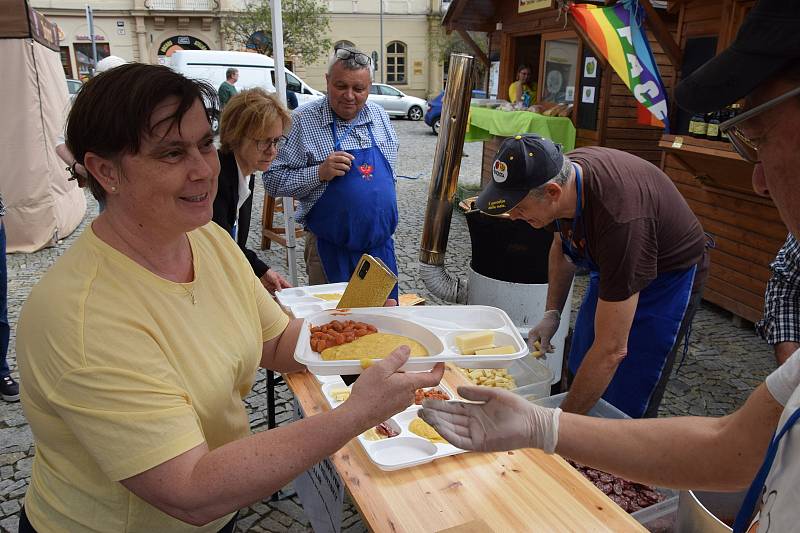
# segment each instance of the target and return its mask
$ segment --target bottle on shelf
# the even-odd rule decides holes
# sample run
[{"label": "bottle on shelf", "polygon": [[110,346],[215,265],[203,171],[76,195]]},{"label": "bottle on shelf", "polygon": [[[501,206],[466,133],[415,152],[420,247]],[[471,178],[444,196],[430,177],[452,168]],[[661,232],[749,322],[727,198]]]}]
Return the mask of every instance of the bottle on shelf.
[{"label": "bottle on shelf", "polygon": [[720,132],[719,128],[721,111],[717,111],[710,114],[707,123],[706,139],[716,141],[720,140]]},{"label": "bottle on shelf", "polygon": [[705,120],[705,116],[701,113],[697,113],[692,116],[690,120],[689,131],[690,135],[697,138],[705,138],[707,130],[707,124]]},{"label": "bottle on shelf", "polygon": [[[720,122],[723,123],[729,120],[734,117],[734,113],[731,106],[727,106],[725,109],[720,112]],[[727,132],[720,130],[720,141],[727,141],[729,138]]]}]

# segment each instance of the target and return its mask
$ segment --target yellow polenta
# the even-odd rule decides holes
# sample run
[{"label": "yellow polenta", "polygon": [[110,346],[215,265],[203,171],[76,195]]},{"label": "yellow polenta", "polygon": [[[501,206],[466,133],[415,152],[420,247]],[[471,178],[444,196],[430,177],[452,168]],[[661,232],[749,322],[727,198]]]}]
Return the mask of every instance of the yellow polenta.
[{"label": "yellow polenta", "polygon": [[413,433],[430,441],[436,443],[446,443],[447,441],[439,435],[433,427],[420,418],[414,418],[409,425],[409,430]]},{"label": "yellow polenta", "polygon": [[424,346],[418,342],[405,336],[385,333],[373,333],[356,339],[352,342],[328,348],[322,351],[321,356],[323,360],[341,360],[370,358],[374,359],[386,357],[396,348],[403,345],[409,346],[412,358],[429,355]]}]

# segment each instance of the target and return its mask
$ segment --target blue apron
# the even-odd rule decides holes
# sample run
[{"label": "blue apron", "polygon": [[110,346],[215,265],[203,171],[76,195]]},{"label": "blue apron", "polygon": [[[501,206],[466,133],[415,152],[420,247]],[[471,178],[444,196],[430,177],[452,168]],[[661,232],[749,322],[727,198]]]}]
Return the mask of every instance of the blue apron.
[{"label": "blue apron", "polygon": [[[695,265],[685,270],[661,273],[640,294],[628,340],[627,355],[619,365],[614,376],[602,397],[633,418],[641,418],[646,411],[676,340],[682,320],[688,306],[696,268]],[[600,269],[588,255],[588,246],[584,245],[583,253],[572,243],[582,218],[582,178],[580,168],[575,165],[576,175],[577,205],[571,233],[566,239],[562,233],[562,250],[576,266],[590,269],[590,282],[577,316],[568,362],[569,370],[575,374],[594,341],[595,315],[599,292]],[[557,220],[557,229],[562,231]]]},{"label": "blue apron", "polygon": [[[367,124],[372,146],[367,148],[348,150],[354,159],[348,172],[329,181],[323,194],[310,211],[306,218],[306,226],[317,238],[317,249],[327,280],[331,283],[348,281],[364,252],[380,259],[397,275],[398,271],[392,236],[397,226],[398,216],[394,178],[390,164],[377,146],[371,127]],[[345,131],[341,140],[337,135],[335,119],[331,125],[335,151],[341,151],[341,143],[353,130],[355,122]],[[396,284],[389,297],[398,299],[398,288]]]},{"label": "blue apron", "polygon": [[747,531],[751,521],[758,501],[761,497],[767,477],[775,458],[780,441],[794,425],[800,417],[800,409],[796,409],[788,419],[781,430],[775,434],[768,449],[763,463],[756,475],[747,492],[744,500],[735,520],[733,528],[733,533],[744,533]]}]

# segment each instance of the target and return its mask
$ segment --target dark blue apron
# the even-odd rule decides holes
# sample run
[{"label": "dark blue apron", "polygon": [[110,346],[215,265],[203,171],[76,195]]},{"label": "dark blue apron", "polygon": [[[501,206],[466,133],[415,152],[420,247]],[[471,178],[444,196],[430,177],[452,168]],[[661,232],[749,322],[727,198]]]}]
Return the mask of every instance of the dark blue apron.
[{"label": "dark blue apron", "polygon": [[[306,218],[306,226],[317,238],[317,248],[327,280],[331,283],[348,281],[364,253],[380,258],[394,273],[398,272],[392,236],[397,226],[398,216],[395,187],[391,166],[376,143],[371,126],[367,124],[372,146],[368,148],[349,150],[354,159],[348,172],[329,181],[323,194],[310,211]],[[337,135],[335,120],[331,125],[335,151],[341,151],[341,141],[349,136],[355,125],[354,121],[340,139]],[[398,299],[398,288],[396,284],[389,297]]]},{"label": "dark blue apron", "polygon": [[[627,355],[619,365],[614,376],[602,397],[607,401],[633,418],[640,418],[644,415],[661,376],[669,355],[675,343],[690,298],[696,266],[685,270],[662,273],[639,293],[639,299],[628,339]],[[595,314],[598,302],[600,270],[588,255],[588,245],[583,246],[584,252],[580,251],[573,243],[582,220],[582,179],[580,167],[575,166],[576,174],[577,204],[571,234],[566,237],[562,233],[562,250],[576,266],[590,269],[590,282],[577,316],[568,363],[570,371],[575,374],[594,341]],[[557,229],[562,231],[557,220]],[[585,238],[585,227],[581,237]]]},{"label": "dark blue apron", "polygon": [[734,533],[742,533],[746,532],[751,521],[758,501],[760,499],[767,477],[775,458],[780,441],[794,425],[800,416],[800,409],[796,409],[788,419],[781,430],[775,434],[768,449],[763,463],[750,486],[734,523],[733,530]]}]

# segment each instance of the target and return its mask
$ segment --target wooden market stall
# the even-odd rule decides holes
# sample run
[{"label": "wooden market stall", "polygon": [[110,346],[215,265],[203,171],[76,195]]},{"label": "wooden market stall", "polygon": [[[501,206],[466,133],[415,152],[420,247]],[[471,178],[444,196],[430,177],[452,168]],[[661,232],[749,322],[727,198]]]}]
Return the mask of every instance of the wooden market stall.
[{"label": "wooden market stall", "polygon": [[[674,109],[676,135],[664,135],[658,145],[664,150],[661,166],[674,181],[703,225],[716,241],[705,298],[738,316],[754,322],[760,319],[763,309],[763,296],[770,273],[768,266],[785,239],[787,231],[770,199],[755,195],[751,185],[752,165],[741,159],[731,148],[726,140],[697,139],[687,134],[688,113]],[[672,85],[691,73],[700,65],[730,45],[747,13],[755,5],[755,0],[678,0],[669,2],[668,10],[678,16],[676,39],[684,53],[683,69],[673,73]]]},{"label": "wooden market stall", "polygon": [[[490,56],[500,57],[498,97],[506,96],[520,64],[531,64],[540,91],[546,91],[549,71],[558,70],[570,80],[574,102],[571,119],[576,129],[575,146],[600,145],[627,151],[660,166],[672,179],[716,244],[704,298],[747,320],[755,322],[762,316],[764,290],[770,275],[769,264],[786,238],[786,230],[771,200],[754,194],[751,185],[752,165],[745,162],[731,149],[727,141],[697,138],[688,133],[690,115],[670,102],[671,133],[638,123],[636,101],[622,81],[596,52],[579,27],[559,14],[554,2],[537,0],[454,0],[444,19],[446,29],[468,36],[467,31],[488,32],[491,45]],[[670,0],[666,2],[639,0],[647,15],[645,29],[668,95],[678,82],[716,54],[728,47],[755,0]],[[492,159],[503,138],[495,137],[484,143],[482,183],[490,181]],[[594,103],[583,103],[583,94],[591,86]],[[586,66],[587,62],[597,61],[596,74],[592,77]],[[611,5],[613,0],[586,3]],[[488,62],[486,55],[480,54],[478,59]]]},{"label": "wooden market stall", "polygon": [[[442,22],[447,30],[457,32],[471,41],[466,31],[488,32],[491,45],[490,56],[499,56],[498,98],[508,98],[508,87],[514,81],[519,65],[530,65],[538,90],[537,100],[549,102],[574,101],[571,119],[576,129],[574,146],[601,145],[625,150],[659,165],[662,152],[658,145],[662,129],[638,124],[636,101],[622,81],[582,36],[582,32],[559,12],[553,1],[507,0],[454,0]],[[647,17],[647,34],[657,63],[668,91],[679,52],[670,35],[677,27],[678,17],[658,9],[657,15]],[[484,143],[482,183],[490,180],[492,159],[502,139],[498,137]],[[486,54],[476,54],[481,61],[488,62]],[[648,1],[648,12],[657,12]],[[564,80],[559,88],[553,80]]]}]

